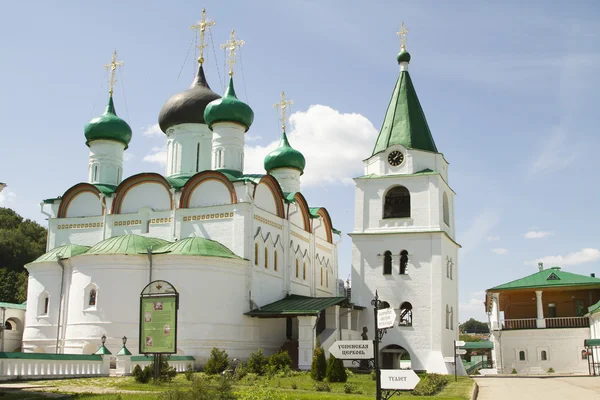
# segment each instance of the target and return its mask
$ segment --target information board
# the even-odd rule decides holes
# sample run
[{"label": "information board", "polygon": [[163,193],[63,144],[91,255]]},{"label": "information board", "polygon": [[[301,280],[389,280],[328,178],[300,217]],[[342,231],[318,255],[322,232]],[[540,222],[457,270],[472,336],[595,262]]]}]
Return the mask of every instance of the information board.
[{"label": "information board", "polygon": [[140,353],[144,354],[146,353],[163,354],[165,353],[172,354],[176,353],[177,321],[177,298],[174,296],[154,296],[150,297],[141,297],[141,304],[140,327]]}]

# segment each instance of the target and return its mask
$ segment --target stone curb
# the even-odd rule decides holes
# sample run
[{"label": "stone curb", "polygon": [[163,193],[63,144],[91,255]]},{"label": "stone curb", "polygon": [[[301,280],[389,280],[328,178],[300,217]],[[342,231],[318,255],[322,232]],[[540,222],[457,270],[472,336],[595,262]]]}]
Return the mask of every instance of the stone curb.
[{"label": "stone curb", "polygon": [[473,380],[474,384],[474,386],[472,390],[471,396],[471,400],[477,400],[479,389],[479,387],[476,381]]}]

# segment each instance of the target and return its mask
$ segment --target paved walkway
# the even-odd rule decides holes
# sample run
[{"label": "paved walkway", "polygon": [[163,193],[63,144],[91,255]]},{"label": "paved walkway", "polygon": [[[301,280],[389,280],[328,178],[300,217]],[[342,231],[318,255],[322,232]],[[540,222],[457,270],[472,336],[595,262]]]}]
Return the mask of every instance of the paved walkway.
[{"label": "paved walkway", "polygon": [[501,378],[474,378],[479,386],[479,391],[478,400],[561,400],[567,399],[600,400],[600,377],[564,377],[542,378],[528,378],[505,377]]}]

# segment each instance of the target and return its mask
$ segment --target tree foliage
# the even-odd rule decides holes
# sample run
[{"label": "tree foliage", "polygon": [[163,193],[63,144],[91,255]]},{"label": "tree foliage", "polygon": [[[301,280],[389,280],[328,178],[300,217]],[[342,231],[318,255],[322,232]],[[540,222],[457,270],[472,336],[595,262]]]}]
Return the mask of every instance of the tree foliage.
[{"label": "tree foliage", "polygon": [[344,365],[342,360],[335,358],[331,353],[327,365],[326,373],[326,377],[329,382],[346,382],[348,378]]},{"label": "tree foliage", "polygon": [[459,326],[460,332],[467,333],[489,333],[489,328],[487,324],[483,322],[475,320],[473,317]]},{"label": "tree foliage", "polygon": [[325,378],[326,374],[327,366],[327,362],[324,351],[319,342],[317,342],[317,345],[314,350],[310,373],[312,379],[317,381],[321,381]]},{"label": "tree foliage", "polygon": [[26,300],[27,284],[27,274],[24,265],[34,260],[45,252],[46,244],[47,230],[37,223],[28,219],[24,219],[14,211],[8,208],[0,208],[0,301],[14,303],[21,303]]}]

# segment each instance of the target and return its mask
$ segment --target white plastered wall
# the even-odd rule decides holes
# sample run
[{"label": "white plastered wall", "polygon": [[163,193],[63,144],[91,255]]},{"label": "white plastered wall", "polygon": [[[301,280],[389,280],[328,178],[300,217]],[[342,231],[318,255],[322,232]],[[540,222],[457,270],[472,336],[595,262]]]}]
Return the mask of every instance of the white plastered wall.
[{"label": "white plastered wall", "polygon": [[156,210],[169,210],[171,207],[171,194],[162,184],[151,182],[144,182],[130,188],[123,198],[121,203],[120,214],[136,213],[141,207],[147,207]]},{"label": "white plastered wall", "polygon": [[82,192],[73,199],[71,201],[67,209],[66,216],[68,218],[79,217],[98,216],[102,215],[102,207],[98,196],[90,192]]},{"label": "white plastered wall", "polygon": [[167,153],[166,176],[171,176],[187,174],[191,174],[210,169],[210,164],[212,149],[212,133],[206,124],[195,124],[188,123],[176,125],[167,130]]}]

